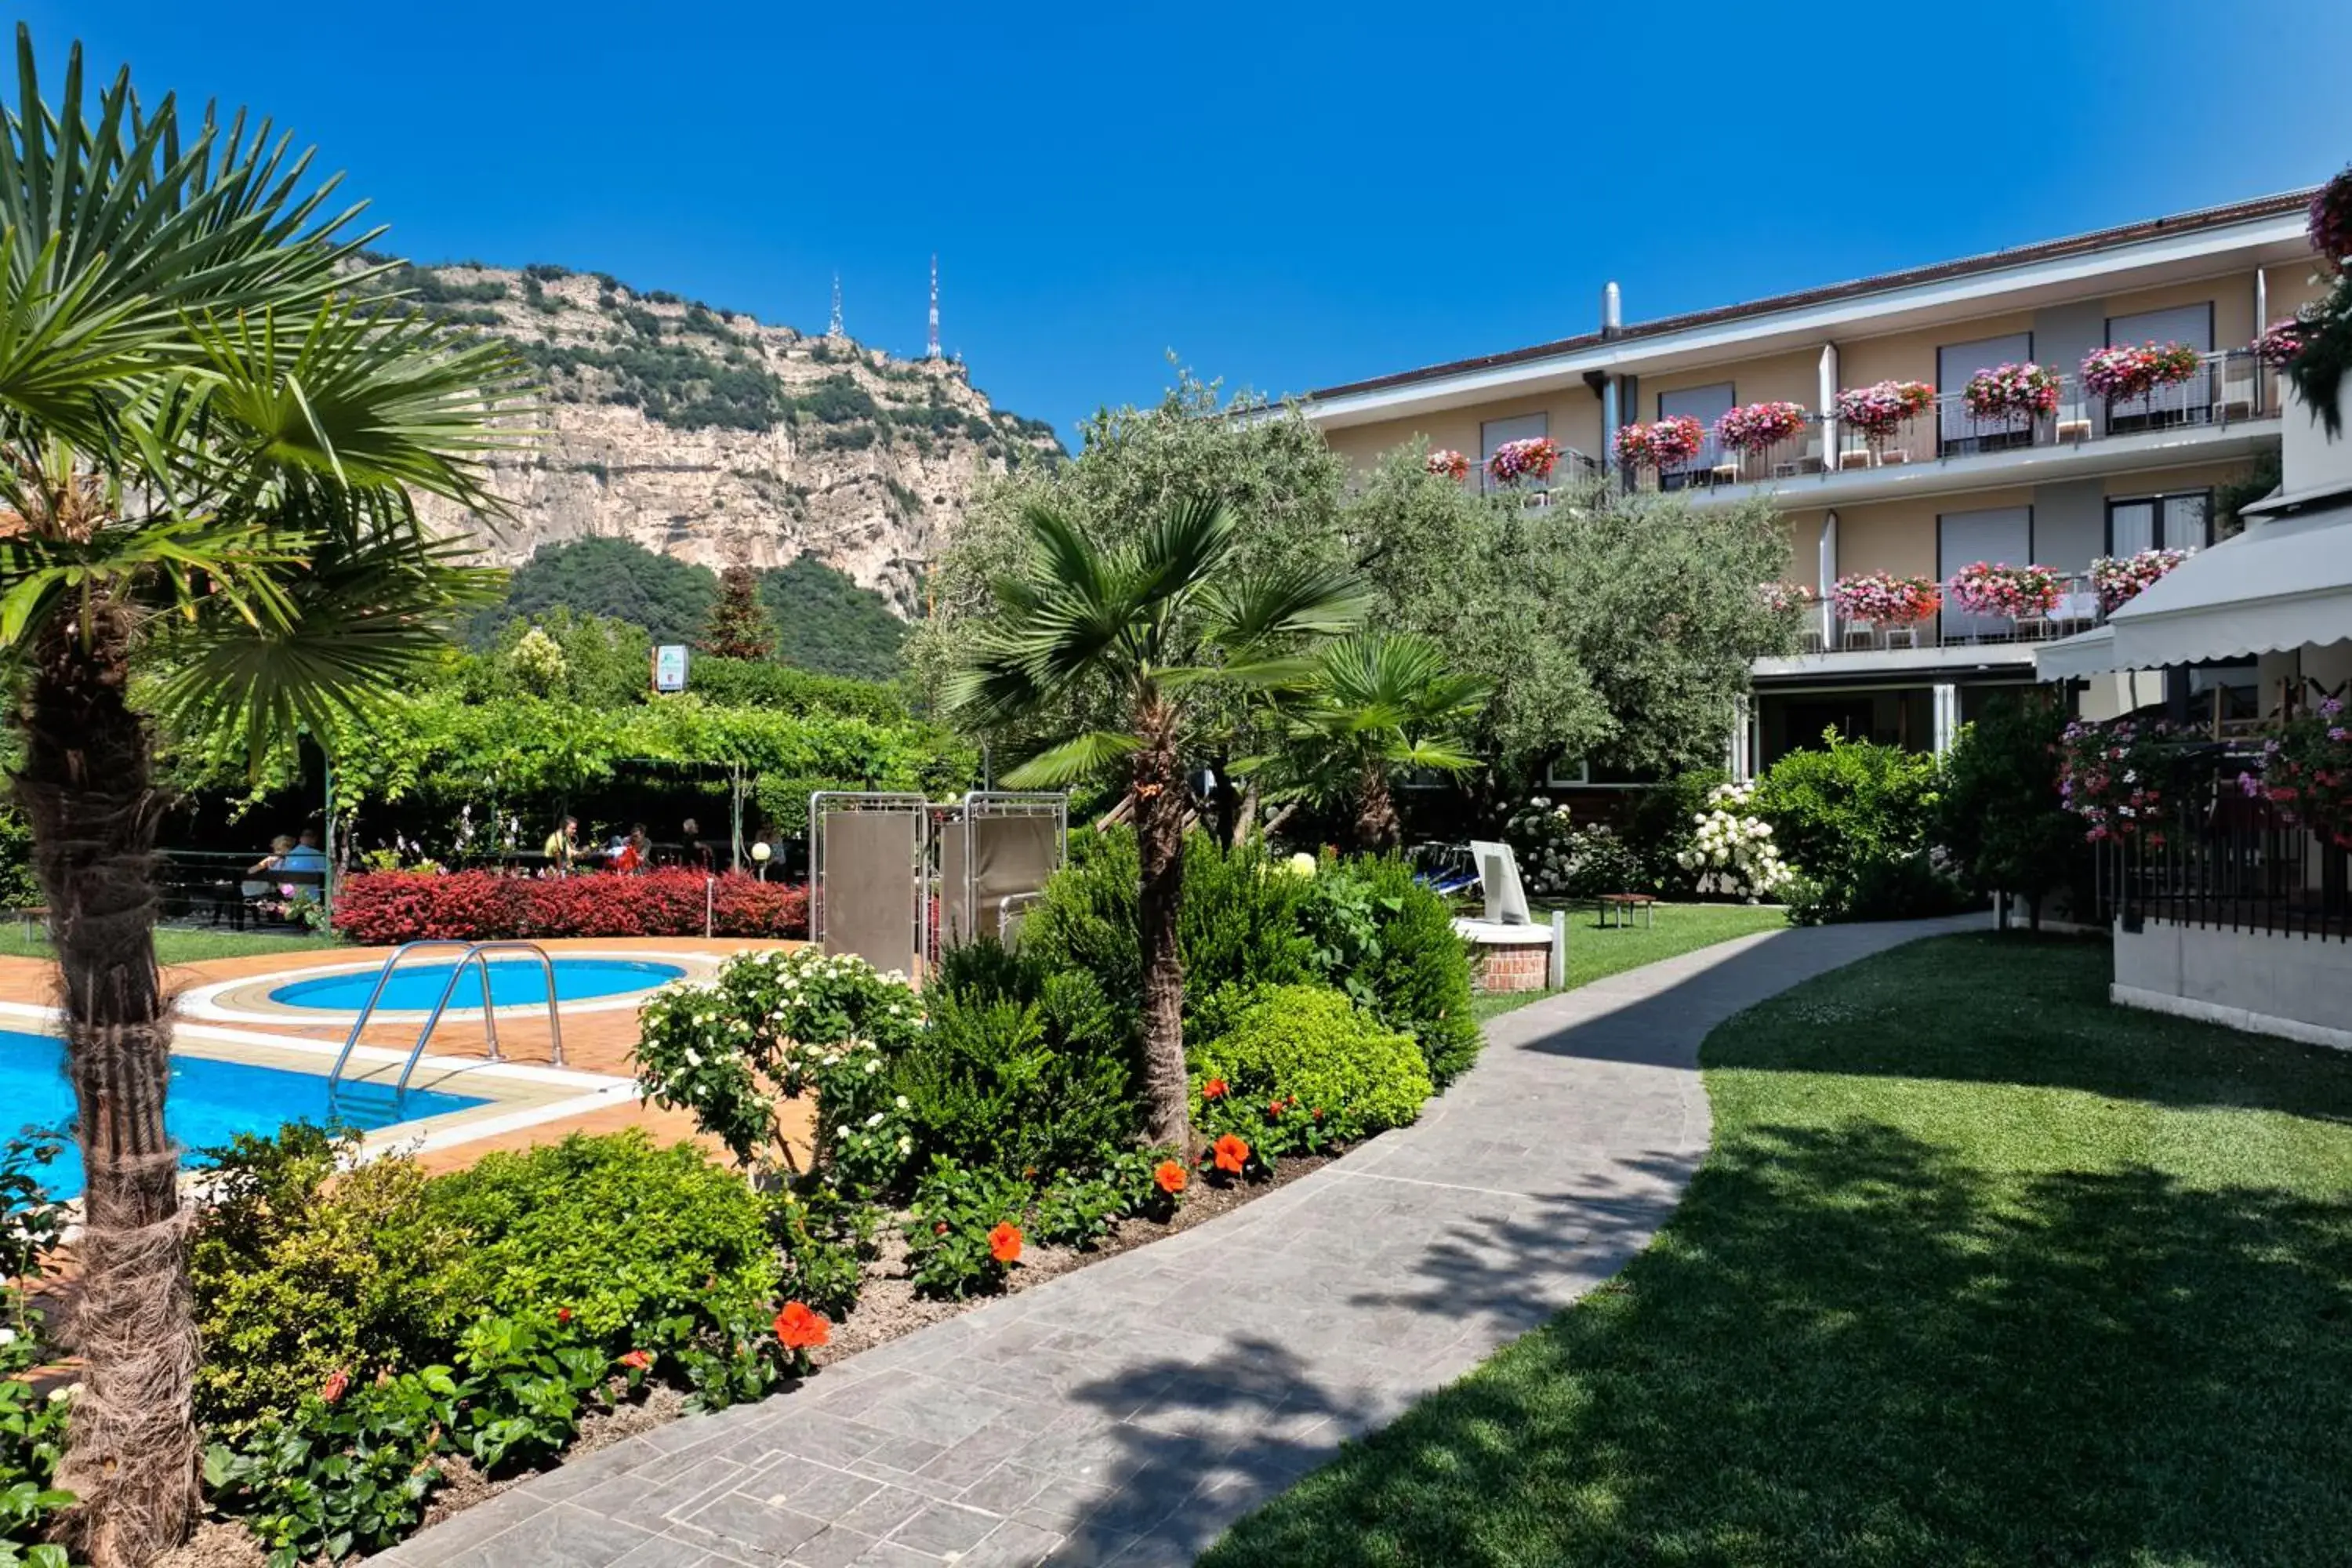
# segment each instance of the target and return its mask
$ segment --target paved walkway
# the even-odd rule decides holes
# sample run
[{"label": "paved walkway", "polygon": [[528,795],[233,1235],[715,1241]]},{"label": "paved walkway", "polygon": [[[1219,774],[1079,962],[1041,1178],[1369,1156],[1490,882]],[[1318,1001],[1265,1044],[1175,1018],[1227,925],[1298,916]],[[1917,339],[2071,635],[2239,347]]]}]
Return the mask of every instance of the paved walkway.
[{"label": "paved walkway", "polygon": [[1707,1147],[1710,1117],[1696,1064],[1699,1042],[1717,1023],[1790,985],[1916,937],[1979,924],[1969,921],[1774,931],[1655,963],[1508,1014],[1492,1023],[1482,1059],[1411,1129],[1393,1133],[1229,1215],[987,1305],[826,1370],[800,1392],[651,1432],[548,1474],[408,1542],[377,1563],[446,1568],[933,1567],[1035,1563],[1187,1564],[1239,1516],[1619,1270],[1655,1233]]}]

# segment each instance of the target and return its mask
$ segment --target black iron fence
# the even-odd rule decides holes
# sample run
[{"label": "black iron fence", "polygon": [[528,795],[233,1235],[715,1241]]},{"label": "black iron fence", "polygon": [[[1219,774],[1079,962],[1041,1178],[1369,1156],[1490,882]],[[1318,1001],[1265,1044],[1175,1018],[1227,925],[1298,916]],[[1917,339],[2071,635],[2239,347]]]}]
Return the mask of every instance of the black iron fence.
[{"label": "black iron fence", "polygon": [[2194,748],[2180,758],[2171,798],[2163,807],[2133,822],[2129,834],[2100,844],[2097,856],[2097,888],[2101,915],[2127,931],[2140,931],[2148,921],[2320,940],[2352,941],[2352,894],[2347,889],[2347,852],[2293,820],[2279,805],[2241,785],[2239,775],[2255,771],[2258,754],[2231,743]]}]

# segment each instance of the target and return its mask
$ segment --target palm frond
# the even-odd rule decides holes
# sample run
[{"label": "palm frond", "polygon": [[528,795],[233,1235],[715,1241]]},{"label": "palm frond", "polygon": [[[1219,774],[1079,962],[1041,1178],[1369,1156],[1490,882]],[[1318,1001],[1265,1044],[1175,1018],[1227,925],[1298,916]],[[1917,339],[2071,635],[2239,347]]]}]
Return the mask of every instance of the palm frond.
[{"label": "palm frond", "polygon": [[1343,635],[1359,626],[1372,603],[1370,591],[1349,573],[1337,568],[1303,564],[1260,571],[1232,584],[1212,584],[1202,596],[1213,636],[1238,663],[1276,651],[1284,643]]},{"label": "palm frond", "polygon": [[1086,731],[1028,759],[1004,774],[1004,783],[1016,788],[1052,787],[1097,776],[1142,748],[1142,742],[1133,735],[1108,731]]},{"label": "palm frond", "polygon": [[[467,563],[463,542],[430,542],[381,519],[372,524],[320,519],[318,547],[307,568],[284,579],[285,613],[265,619],[207,614],[167,632],[155,651],[168,668],[157,687],[157,710],[185,733],[239,729],[256,767],[271,745],[304,731],[325,741],[348,719],[360,719],[446,646],[453,616],[496,602],[505,574]],[[382,493],[358,498],[321,489],[314,498],[319,506],[399,504]]]}]

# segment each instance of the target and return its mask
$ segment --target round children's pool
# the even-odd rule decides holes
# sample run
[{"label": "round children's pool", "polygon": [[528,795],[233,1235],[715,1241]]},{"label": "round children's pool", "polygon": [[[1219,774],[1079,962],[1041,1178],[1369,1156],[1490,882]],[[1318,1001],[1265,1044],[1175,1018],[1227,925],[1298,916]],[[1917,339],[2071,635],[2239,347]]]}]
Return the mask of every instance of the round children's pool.
[{"label": "round children's pool", "polygon": [[[554,957],[552,963],[557,1000],[569,1003],[647,992],[687,973],[683,967],[656,962],[591,957]],[[377,1000],[378,1010],[425,1012],[437,1005],[447,989],[451,1006],[464,1008],[482,1005],[482,983],[478,973],[467,974],[450,990],[455,960],[401,966]],[[382,971],[364,970],[328,974],[277,985],[268,993],[268,1000],[284,1006],[350,1013],[367,1006]],[[490,1001],[499,1007],[541,1004],[547,1000],[547,973],[537,958],[505,956],[489,961]]]}]

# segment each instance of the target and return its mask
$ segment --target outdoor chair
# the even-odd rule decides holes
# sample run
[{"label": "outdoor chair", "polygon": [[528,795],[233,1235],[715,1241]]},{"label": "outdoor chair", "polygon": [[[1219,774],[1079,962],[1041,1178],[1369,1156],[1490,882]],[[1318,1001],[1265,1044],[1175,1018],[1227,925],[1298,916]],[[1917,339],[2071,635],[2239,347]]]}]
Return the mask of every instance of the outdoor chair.
[{"label": "outdoor chair", "polygon": [[1774,463],[1771,469],[1772,478],[1784,478],[1804,473],[1818,473],[1823,470],[1822,441],[1816,436],[1808,440],[1801,455],[1796,458]]}]

